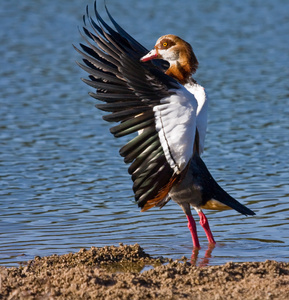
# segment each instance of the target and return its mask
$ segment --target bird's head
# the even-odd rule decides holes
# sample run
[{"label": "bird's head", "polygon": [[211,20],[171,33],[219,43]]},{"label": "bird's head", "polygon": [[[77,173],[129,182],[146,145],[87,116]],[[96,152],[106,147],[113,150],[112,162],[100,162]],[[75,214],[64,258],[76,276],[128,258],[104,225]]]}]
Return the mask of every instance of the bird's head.
[{"label": "bird's head", "polygon": [[[144,62],[155,59],[162,59],[170,63],[170,67],[166,73],[177,79],[182,83],[188,79],[192,74],[196,72],[198,66],[198,62],[196,57],[190,44],[185,41],[179,37],[171,34],[162,36],[158,39],[153,49],[147,54],[141,58],[141,61]],[[183,74],[178,74],[180,72]]]}]

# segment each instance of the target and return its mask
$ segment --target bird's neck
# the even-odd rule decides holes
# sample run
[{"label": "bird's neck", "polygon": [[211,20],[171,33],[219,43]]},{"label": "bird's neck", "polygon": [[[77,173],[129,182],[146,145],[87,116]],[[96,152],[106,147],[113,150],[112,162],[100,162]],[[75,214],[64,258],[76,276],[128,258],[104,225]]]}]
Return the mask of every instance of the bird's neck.
[{"label": "bird's neck", "polygon": [[192,74],[195,73],[198,67],[198,62],[194,53],[191,47],[184,47],[184,50],[179,52],[179,59],[176,61],[170,62],[170,67],[167,69],[166,74],[174,78],[179,81],[183,85],[189,82],[191,79]]},{"label": "bird's neck", "polygon": [[179,61],[178,62],[171,64],[169,68],[167,69],[166,74],[174,78],[179,82],[184,85],[185,84],[188,82],[190,77],[191,77],[192,73],[188,65],[180,64]]}]

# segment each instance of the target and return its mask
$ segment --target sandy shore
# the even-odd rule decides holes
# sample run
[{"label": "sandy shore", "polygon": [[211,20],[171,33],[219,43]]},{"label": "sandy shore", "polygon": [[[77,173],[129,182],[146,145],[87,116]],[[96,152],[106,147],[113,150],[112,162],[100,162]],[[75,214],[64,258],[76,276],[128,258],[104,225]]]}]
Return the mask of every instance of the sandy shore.
[{"label": "sandy shore", "polygon": [[38,257],[17,268],[0,268],[0,299],[131,299],[222,299],[289,299],[289,263],[284,263],[272,261],[240,263],[229,263],[219,266],[196,267],[184,258],[178,262],[162,258],[153,258],[144,252],[138,244],[132,245],[109,246],[101,248],[81,249],[78,253],[61,255],[54,255],[42,258]]}]

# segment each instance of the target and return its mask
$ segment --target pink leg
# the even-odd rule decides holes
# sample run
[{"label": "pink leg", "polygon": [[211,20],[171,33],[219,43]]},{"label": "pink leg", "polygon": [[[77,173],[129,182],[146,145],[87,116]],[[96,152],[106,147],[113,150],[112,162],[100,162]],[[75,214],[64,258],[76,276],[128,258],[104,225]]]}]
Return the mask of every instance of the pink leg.
[{"label": "pink leg", "polygon": [[198,214],[199,214],[200,219],[200,223],[203,228],[205,232],[209,243],[212,244],[216,244],[215,240],[214,239],[211,231],[209,225],[208,221],[205,215],[201,210]]},{"label": "pink leg", "polygon": [[194,218],[193,219],[192,215],[187,215],[188,223],[188,227],[190,231],[192,236],[192,240],[193,242],[194,248],[196,248],[200,249],[200,246],[198,237],[197,233],[196,224]]}]

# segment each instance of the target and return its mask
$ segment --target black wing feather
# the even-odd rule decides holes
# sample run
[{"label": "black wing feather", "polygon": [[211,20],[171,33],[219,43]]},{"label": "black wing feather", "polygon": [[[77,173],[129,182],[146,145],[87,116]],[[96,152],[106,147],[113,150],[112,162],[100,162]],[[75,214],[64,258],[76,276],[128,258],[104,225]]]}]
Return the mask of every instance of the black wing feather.
[{"label": "black wing feather", "polygon": [[[96,105],[97,108],[112,113],[102,118],[109,122],[121,122],[110,129],[111,133],[118,137],[136,132],[140,133],[120,149],[120,155],[124,157],[125,162],[130,163],[129,172],[132,176],[136,201],[144,210],[156,205],[168,194],[171,184],[175,180],[173,171],[166,160],[155,126],[153,107],[161,104],[161,99],[172,95],[171,89],[178,89],[178,82],[163,73],[168,66],[162,61],[142,63],[139,59],[149,51],[127,33],[112,17],[105,5],[108,16],[115,29],[108,25],[99,14],[95,2],[94,9],[97,22],[90,16],[87,8],[84,18],[83,37],[86,44],[79,44],[82,50],[76,49],[82,56],[84,64],[77,63],[83,70],[89,73],[89,79],[82,79],[85,83],[96,89],[96,93],[89,93],[92,97],[104,102]],[[87,28],[88,23],[92,31]]]}]

